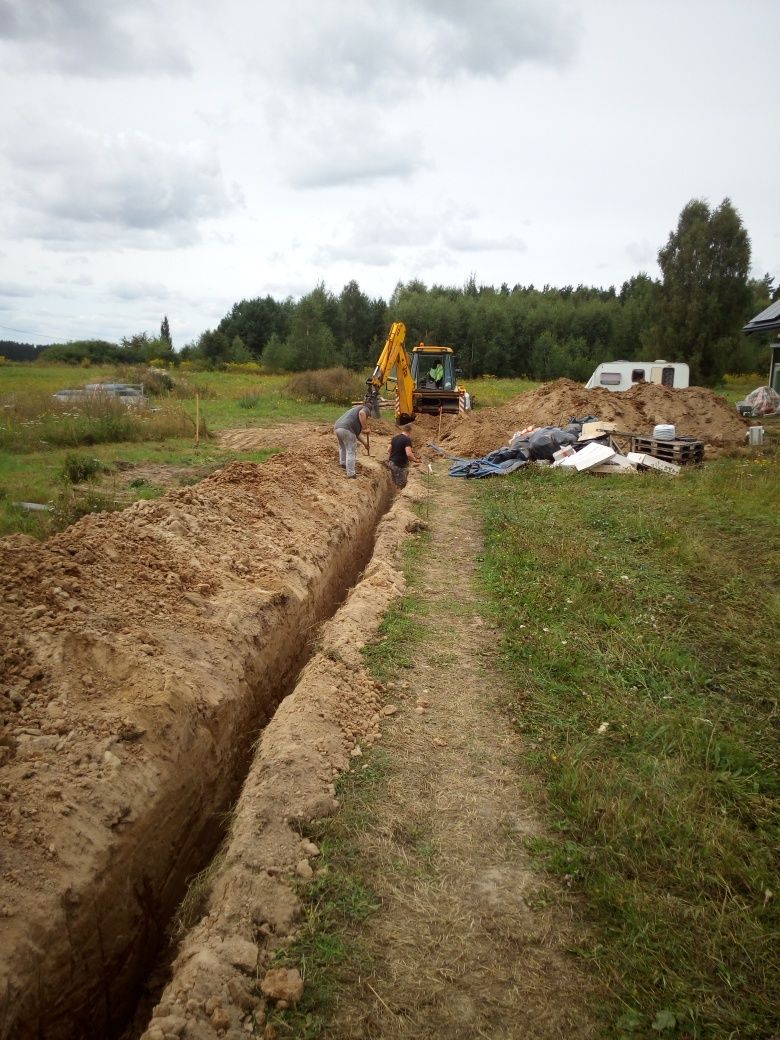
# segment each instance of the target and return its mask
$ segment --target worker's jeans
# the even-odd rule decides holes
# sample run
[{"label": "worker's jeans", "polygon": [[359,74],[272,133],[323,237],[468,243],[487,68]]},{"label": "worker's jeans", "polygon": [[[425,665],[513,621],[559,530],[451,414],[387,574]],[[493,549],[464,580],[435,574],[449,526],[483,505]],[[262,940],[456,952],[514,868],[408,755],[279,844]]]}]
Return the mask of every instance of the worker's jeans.
[{"label": "worker's jeans", "polygon": [[347,477],[354,477],[356,474],[356,462],[357,440],[356,436],[351,430],[343,428],[339,428],[335,432],[339,442],[339,455],[340,465],[346,468]]},{"label": "worker's jeans", "polygon": [[408,466],[400,466],[396,463],[392,461],[388,461],[388,466],[391,471],[395,485],[400,489],[406,487],[408,479]]}]

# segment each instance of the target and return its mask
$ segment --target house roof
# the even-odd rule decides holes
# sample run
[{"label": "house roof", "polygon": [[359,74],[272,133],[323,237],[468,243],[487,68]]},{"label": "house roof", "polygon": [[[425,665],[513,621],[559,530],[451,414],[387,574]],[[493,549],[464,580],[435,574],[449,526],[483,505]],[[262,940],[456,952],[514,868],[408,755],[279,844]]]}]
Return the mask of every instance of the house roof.
[{"label": "house roof", "polygon": [[742,332],[749,333],[767,331],[780,330],[780,300],[777,300],[764,310],[757,315],[743,327]]}]

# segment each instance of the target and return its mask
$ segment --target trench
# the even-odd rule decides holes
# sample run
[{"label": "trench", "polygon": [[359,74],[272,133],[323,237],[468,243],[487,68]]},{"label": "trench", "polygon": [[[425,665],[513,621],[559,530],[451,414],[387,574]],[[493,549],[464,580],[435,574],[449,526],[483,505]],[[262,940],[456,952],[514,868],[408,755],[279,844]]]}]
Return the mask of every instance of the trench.
[{"label": "trench", "polygon": [[389,481],[383,474],[367,507],[329,548],[329,563],[302,598],[284,591],[276,597],[277,621],[269,628],[258,616],[258,629],[243,653],[236,696],[179,743],[167,764],[153,776],[140,779],[132,792],[138,802],[148,799],[144,813],[120,834],[87,886],[62,903],[63,919],[54,923],[50,944],[38,955],[34,983],[13,1007],[0,1012],[0,1040],[117,1040],[140,1036],[143,1020],[167,979],[167,968],[176,952],[169,938],[169,928],[193,877],[202,872],[214,858],[227,831],[230,816],[251,765],[256,742],[314,651],[317,628],[335,613],[373,555],[377,526],[392,500]]}]

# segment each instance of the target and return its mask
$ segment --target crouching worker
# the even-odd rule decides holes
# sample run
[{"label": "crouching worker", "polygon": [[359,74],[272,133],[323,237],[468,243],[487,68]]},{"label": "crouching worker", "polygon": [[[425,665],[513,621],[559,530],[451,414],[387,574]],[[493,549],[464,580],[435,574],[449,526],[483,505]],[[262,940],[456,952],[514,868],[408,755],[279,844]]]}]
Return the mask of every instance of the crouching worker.
[{"label": "crouching worker", "polygon": [[408,467],[410,462],[419,465],[421,460],[417,458],[413,451],[411,436],[412,426],[408,424],[401,427],[401,431],[392,438],[389,451],[388,465],[392,473],[393,479],[397,487],[402,489],[406,486],[408,478]]},{"label": "crouching worker", "polygon": [[369,410],[367,405],[363,404],[355,406],[341,416],[334,425],[334,430],[339,443],[339,458],[340,466],[346,469],[346,476],[350,478],[356,478],[356,460],[357,442],[361,441],[368,451],[368,442],[366,434]]}]

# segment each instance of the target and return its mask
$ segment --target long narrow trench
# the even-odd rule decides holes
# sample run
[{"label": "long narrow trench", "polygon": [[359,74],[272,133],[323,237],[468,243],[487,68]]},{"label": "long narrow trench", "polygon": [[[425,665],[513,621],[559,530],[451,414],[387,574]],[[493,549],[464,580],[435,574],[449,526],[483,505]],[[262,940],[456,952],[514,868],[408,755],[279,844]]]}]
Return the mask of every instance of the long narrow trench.
[{"label": "long narrow trench", "polygon": [[[373,554],[375,529],[387,505],[387,497],[383,496],[378,504],[380,511],[368,517],[368,531],[360,532],[357,550],[323,602],[323,610],[291,643],[301,644],[272,690],[259,686],[252,691],[251,701],[256,708],[244,735],[245,744],[223,804],[219,805],[203,823],[199,844],[188,874],[178,877],[179,897],[174,900],[164,918],[159,920],[156,939],[150,946],[136,986],[137,994],[126,1020],[116,1022],[108,1036],[124,1040],[137,1040],[142,1035],[152,1012],[171,976],[171,967],[178,950],[178,941],[170,926],[177,918],[194,881],[201,875],[208,875],[230,829],[232,814],[252,764],[254,751],[260,737],[280,705],[295,688],[300,674],[315,651],[319,630],[338,610]],[[185,920],[193,916],[199,909],[197,905],[188,908]]]},{"label": "long narrow trench", "polygon": [[[230,665],[238,686],[230,708],[191,729],[170,754],[163,769],[159,762],[129,790],[137,806],[149,797],[145,819],[133,819],[134,827],[117,827],[115,838],[92,878],[64,904],[61,927],[52,922],[52,944],[34,946],[30,986],[16,991],[0,1012],[0,1039],[13,1040],[77,1040],[132,1035],[150,999],[149,976],[153,992],[165,981],[159,955],[167,940],[168,927],[192,877],[207,866],[226,831],[229,811],[241,790],[258,736],[290,689],[312,653],[318,626],[334,613],[372,556],[377,524],[387,509],[391,494],[388,475],[375,469],[368,493],[337,537],[330,531],[327,565],[301,595],[301,583],[271,597],[277,609],[275,626],[259,616],[254,634],[245,614],[240,620],[246,639],[234,639],[222,630],[214,645],[227,657],[226,647],[236,656]],[[178,720],[171,709],[171,742],[176,744]]]}]

